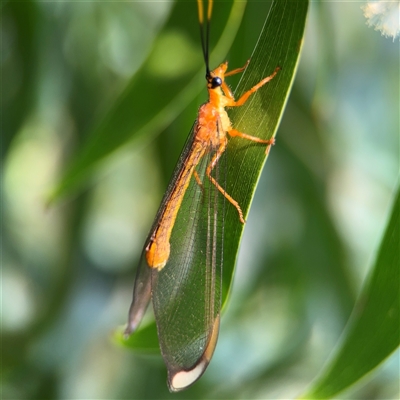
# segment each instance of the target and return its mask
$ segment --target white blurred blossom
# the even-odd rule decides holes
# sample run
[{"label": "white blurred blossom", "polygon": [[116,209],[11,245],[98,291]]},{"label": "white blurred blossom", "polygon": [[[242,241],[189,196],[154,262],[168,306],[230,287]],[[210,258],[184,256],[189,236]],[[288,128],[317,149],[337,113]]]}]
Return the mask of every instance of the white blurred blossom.
[{"label": "white blurred blossom", "polygon": [[389,37],[393,37],[393,40],[400,35],[400,1],[396,0],[388,1],[381,0],[377,1],[371,1],[367,2],[365,6],[362,7],[364,15],[367,19],[367,24],[375,29],[380,31],[384,36]]}]

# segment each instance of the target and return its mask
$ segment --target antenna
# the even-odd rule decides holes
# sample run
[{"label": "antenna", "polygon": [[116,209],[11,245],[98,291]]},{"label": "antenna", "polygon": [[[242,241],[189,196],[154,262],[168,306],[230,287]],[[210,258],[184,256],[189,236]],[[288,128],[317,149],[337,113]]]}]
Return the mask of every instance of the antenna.
[{"label": "antenna", "polygon": [[212,14],[213,0],[208,0],[207,17],[206,25],[204,28],[204,7],[203,0],[197,0],[198,6],[198,12],[200,28],[200,34],[202,47],[203,51],[203,55],[206,67],[206,76],[210,76],[209,61],[209,47],[210,25],[211,16]]}]

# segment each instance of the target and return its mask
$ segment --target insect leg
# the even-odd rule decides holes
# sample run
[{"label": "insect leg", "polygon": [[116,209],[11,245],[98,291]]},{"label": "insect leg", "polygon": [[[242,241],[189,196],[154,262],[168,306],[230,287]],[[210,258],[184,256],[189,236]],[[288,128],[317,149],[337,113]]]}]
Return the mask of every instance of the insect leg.
[{"label": "insect leg", "polygon": [[227,96],[231,101],[226,104],[226,105],[231,107],[236,106],[240,106],[244,104],[250,96],[252,94],[256,92],[257,90],[268,82],[272,80],[281,68],[282,67],[277,67],[271,75],[267,77],[262,80],[256,85],[246,92],[236,101],[233,100],[235,99],[231,99],[229,95]]},{"label": "insect leg", "polygon": [[[225,81],[223,81],[221,87],[223,91],[225,96],[229,101],[230,103],[233,102],[234,104],[235,100],[233,94],[231,90]],[[225,73],[225,77],[233,75],[244,71],[250,61],[250,58],[243,67],[235,69],[229,72]]]},{"label": "insect leg", "polygon": [[203,196],[204,196],[204,187],[200,177],[197,172],[198,171],[194,170],[193,175],[195,179],[197,184],[199,187],[201,191]]},{"label": "insect leg", "polygon": [[248,65],[250,61],[250,59],[248,59],[246,63],[243,67],[235,69],[231,71],[225,73],[225,77],[233,75],[244,71]]},{"label": "insect leg", "polygon": [[196,170],[194,170],[193,174],[196,181],[199,186],[202,190],[204,189],[203,186],[202,182]]},{"label": "insect leg", "polygon": [[206,174],[212,183],[223,195],[237,210],[239,215],[240,222],[244,224],[245,222],[241,208],[238,202],[231,197],[220,185],[216,180],[216,179],[211,176],[211,172],[218,162],[221,156],[225,151],[227,144],[226,139],[220,146],[215,154],[212,159],[206,170]]},{"label": "insect leg", "polygon": [[267,144],[266,153],[267,155],[269,152],[269,150],[271,146],[275,143],[275,139],[273,138],[266,140],[253,136],[243,133],[234,129],[232,129],[228,131],[229,136],[234,137],[239,137],[258,143]]}]

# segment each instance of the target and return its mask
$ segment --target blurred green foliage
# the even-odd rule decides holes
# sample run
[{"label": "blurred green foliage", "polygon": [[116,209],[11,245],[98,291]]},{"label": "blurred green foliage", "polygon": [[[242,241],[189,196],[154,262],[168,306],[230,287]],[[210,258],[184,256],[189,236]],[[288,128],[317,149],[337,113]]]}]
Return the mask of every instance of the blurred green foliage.
[{"label": "blurred green foliage", "polygon": [[400,237],[399,221],[400,213],[400,190],[398,190],[395,199],[389,221],[373,267],[358,298],[348,323],[333,357],[313,385],[301,398],[308,399],[325,399],[336,398],[337,394],[354,384],[375,368],[392,353],[397,349],[400,343],[400,269],[400,253],[399,249]]},{"label": "blurred green foliage", "polygon": [[[3,210],[2,233],[2,395],[3,399],[108,398],[171,398],[166,386],[166,372],[160,356],[131,353],[114,345],[109,338],[114,328],[125,323],[131,296],[135,265],[161,197],[205,91],[189,102],[177,119],[159,128],[156,138],[127,145],[101,164],[79,197],[46,209],[47,195],[96,126],[100,124],[154,48],[175,4],[167,2],[48,2],[29,1],[4,3],[1,8],[2,52],[2,188]],[[366,26],[359,3],[311,3],[301,64],[277,138],[261,178],[245,230],[231,298],[223,318],[218,346],[210,367],[201,381],[175,398],[290,398],[300,394],[322,368],[343,330],[384,233],[398,179],[399,159],[399,46]],[[267,15],[270,2],[249,2],[233,45],[226,57],[232,66],[240,66],[250,56]],[[340,398],[398,399],[398,351],[367,379]],[[182,42],[188,44],[201,69],[201,53],[196,22],[175,32]],[[180,1],[182,21],[196,18],[195,4]],[[154,97],[155,106],[165,94],[153,90],[136,95]],[[147,106],[131,114],[154,115],[154,108]],[[162,71],[180,71],[168,59]],[[180,90],[179,78],[167,91]],[[197,85],[200,93],[205,80],[199,75]],[[213,21],[217,35],[224,28]]]}]

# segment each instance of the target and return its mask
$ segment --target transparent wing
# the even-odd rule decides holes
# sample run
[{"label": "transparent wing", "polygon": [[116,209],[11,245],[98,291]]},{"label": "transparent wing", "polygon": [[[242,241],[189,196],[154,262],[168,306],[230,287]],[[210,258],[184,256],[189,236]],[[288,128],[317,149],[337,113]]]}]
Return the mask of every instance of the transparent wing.
[{"label": "transparent wing", "polygon": [[[201,184],[192,176],[173,229],[170,242],[171,250],[169,259],[163,270],[151,270],[151,283],[153,304],[162,354],[168,369],[169,388],[173,391],[177,391],[185,388],[196,381],[206,369],[214,351],[218,335],[221,303],[222,261],[224,198],[216,189],[205,174],[205,170],[213,154],[212,150],[205,155],[196,168]],[[221,169],[217,166],[213,171],[214,176],[221,180]]]},{"label": "transparent wing", "polygon": [[135,332],[140,323],[149,304],[151,296],[151,269],[147,266],[144,255],[144,251],[143,251],[138,269],[136,275],[134,286],[133,297],[129,312],[128,323],[127,327],[125,331],[125,335],[128,336]]},{"label": "transparent wing", "polygon": [[156,227],[157,226],[165,208],[171,197],[171,193],[179,178],[181,169],[187,160],[193,145],[194,138],[195,136],[193,127],[185,145],[169,185],[164,196],[145,243],[141,256],[135,279],[133,294],[133,299],[130,307],[127,327],[125,331],[125,335],[128,336],[135,332],[138,327],[149,304],[151,297],[151,269],[147,264],[145,255],[147,246]]},{"label": "transparent wing", "polygon": [[[203,373],[209,364],[215,348],[218,336],[221,306],[224,217],[225,198],[210,181],[206,174],[206,170],[215,152],[212,148],[208,149],[195,168],[198,179],[192,176],[175,221],[170,240],[170,254],[166,265],[160,270],[147,266],[145,254],[153,234],[171,197],[174,188],[179,182],[184,164],[188,161],[194,148],[193,143],[195,135],[192,130],[171,180],[145,244],[135,281],[133,299],[130,309],[126,335],[132,334],[137,328],[152,297],[161,351],[168,370],[168,379],[170,390],[179,391],[194,383]],[[221,168],[221,160],[211,173],[224,188],[226,168]]]}]

